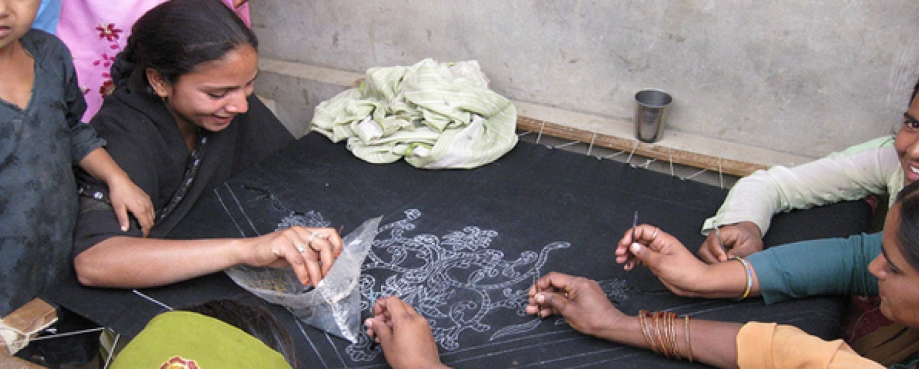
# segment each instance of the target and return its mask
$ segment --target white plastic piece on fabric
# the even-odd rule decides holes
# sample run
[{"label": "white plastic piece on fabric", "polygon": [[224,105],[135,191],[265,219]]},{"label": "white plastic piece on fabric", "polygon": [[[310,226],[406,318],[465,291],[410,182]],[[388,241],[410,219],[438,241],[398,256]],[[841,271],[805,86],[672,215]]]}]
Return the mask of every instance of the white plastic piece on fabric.
[{"label": "white plastic piece on fabric", "polygon": [[265,267],[261,268],[242,266],[227,269],[226,273],[239,285],[268,302],[284,306],[303,322],[324,331],[356,343],[361,327],[360,292],[356,287],[360,276],[361,266],[374,241],[382,216],[367,221],[343,238],[343,250],[326,276],[315,287],[301,284],[290,267],[279,269]]},{"label": "white plastic piece on fabric", "polygon": [[352,124],[352,131],[364,142],[370,142],[383,136],[384,132],[379,123],[373,120],[371,116],[367,116],[367,117]]}]

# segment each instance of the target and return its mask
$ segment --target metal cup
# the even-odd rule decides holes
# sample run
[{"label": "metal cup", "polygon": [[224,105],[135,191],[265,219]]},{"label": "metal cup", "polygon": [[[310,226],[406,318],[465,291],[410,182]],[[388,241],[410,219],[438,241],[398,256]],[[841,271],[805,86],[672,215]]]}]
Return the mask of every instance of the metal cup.
[{"label": "metal cup", "polygon": [[636,138],[642,142],[651,143],[658,141],[662,136],[664,131],[666,110],[672,101],[671,95],[664,91],[655,89],[646,89],[640,91],[635,94],[635,99],[637,104],[634,117],[635,131]]}]

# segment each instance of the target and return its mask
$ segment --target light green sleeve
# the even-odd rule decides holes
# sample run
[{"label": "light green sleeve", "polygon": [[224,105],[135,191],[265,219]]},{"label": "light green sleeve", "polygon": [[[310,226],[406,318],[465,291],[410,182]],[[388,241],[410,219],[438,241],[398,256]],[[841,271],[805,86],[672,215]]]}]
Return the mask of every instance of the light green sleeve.
[{"label": "light green sleeve", "polygon": [[849,200],[857,200],[873,194],[896,194],[903,186],[903,174],[893,143],[893,136],[875,139],[814,161],[793,167],[776,166],[766,170],[757,171],[737,182],[714,217],[707,219],[703,225],[702,233],[707,235],[716,225],[728,225],[746,221],[754,222],[765,235],[774,214],[795,209],[804,209]]}]

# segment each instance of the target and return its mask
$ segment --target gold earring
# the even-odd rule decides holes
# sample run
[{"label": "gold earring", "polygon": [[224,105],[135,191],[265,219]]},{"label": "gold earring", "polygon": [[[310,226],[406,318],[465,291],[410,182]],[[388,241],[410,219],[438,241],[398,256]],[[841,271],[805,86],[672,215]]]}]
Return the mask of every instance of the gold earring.
[{"label": "gold earring", "polygon": [[153,87],[155,93],[159,96],[165,104],[168,100],[168,96],[164,96],[164,95],[160,93],[164,88],[163,84],[161,83],[158,83],[150,85]]}]

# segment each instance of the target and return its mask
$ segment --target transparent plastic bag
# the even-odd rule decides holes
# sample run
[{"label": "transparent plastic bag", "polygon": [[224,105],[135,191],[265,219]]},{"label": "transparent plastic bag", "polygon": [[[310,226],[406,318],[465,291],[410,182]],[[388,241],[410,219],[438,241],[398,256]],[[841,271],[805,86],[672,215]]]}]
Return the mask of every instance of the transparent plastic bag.
[{"label": "transparent plastic bag", "polygon": [[343,250],[326,276],[315,287],[301,284],[290,267],[279,269],[264,267],[260,268],[244,266],[230,268],[225,271],[237,284],[266,301],[286,307],[299,319],[305,323],[329,333],[346,339],[354,343],[361,328],[360,292],[356,287],[360,276],[361,266],[374,240],[382,216],[367,221],[343,238]]}]

